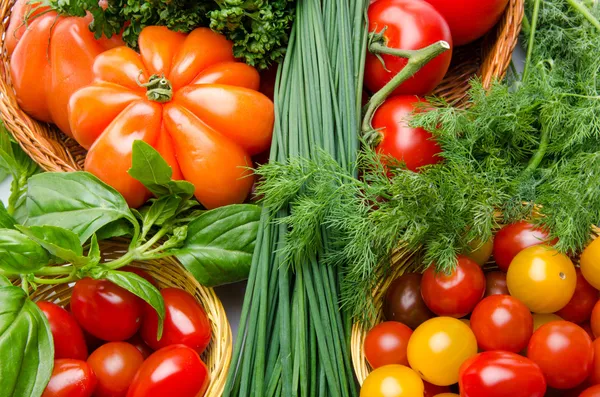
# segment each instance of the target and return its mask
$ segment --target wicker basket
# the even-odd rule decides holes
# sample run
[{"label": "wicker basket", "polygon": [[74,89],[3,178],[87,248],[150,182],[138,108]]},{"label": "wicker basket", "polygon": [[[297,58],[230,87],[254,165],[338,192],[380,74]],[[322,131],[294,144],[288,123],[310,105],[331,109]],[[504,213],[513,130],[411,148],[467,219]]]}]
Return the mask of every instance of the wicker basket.
[{"label": "wicker basket", "polygon": [[[209,369],[211,375],[210,384],[204,397],[220,397],[224,389],[228,369],[230,364],[232,351],[232,332],[223,307],[213,289],[201,286],[190,273],[185,270],[175,259],[168,258],[159,260],[132,263],[132,266],[146,271],[155,279],[160,288],[174,287],[182,289],[193,295],[201,304],[206,312],[211,324],[212,332],[212,339],[202,357]],[[41,285],[30,295],[35,302],[41,300],[54,302],[64,307],[69,303],[73,285],[63,284],[49,286]],[[118,241],[102,242],[102,250],[105,257],[120,256],[127,248],[127,244]]]}]

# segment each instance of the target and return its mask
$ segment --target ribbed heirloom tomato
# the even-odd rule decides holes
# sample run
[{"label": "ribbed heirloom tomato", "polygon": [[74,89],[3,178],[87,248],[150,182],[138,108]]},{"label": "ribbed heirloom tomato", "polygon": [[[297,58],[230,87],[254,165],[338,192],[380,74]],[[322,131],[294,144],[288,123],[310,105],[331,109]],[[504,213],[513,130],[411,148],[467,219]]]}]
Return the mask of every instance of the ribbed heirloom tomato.
[{"label": "ribbed heirloom tomato", "polygon": [[173,168],[173,179],[184,179],[194,184],[196,198],[208,209],[224,205],[243,202],[249,194],[254,178],[248,168],[252,166],[251,156],[264,152],[270,145],[274,120],[274,107],[272,101],[259,92],[259,74],[253,67],[235,61],[231,42],[207,28],[198,28],[187,35],[171,31],[164,27],[149,26],[143,29],[139,37],[140,54],[126,47],[118,47],[105,52],[96,58],[93,67],[95,82],[75,93],[69,104],[69,119],[75,139],[89,150],[84,168],[118,190],[132,207],[141,206],[150,196],[149,191],[127,173],[132,164],[132,142],[142,140],[154,147]]}]

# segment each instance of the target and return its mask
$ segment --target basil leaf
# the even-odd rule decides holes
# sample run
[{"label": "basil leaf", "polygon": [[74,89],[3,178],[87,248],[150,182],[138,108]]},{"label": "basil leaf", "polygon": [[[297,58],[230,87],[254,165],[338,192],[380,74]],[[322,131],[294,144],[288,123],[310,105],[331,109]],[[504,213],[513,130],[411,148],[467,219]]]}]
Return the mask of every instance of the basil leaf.
[{"label": "basil leaf", "polygon": [[15,180],[25,180],[32,175],[39,171],[39,168],[35,162],[29,158],[19,145],[11,140],[10,134],[2,123],[0,126],[0,168],[7,174],[12,175]]},{"label": "basil leaf", "polygon": [[14,286],[1,286],[0,291],[0,358],[0,396],[22,397],[20,396],[37,397],[41,396],[50,378],[53,367],[54,348],[50,328],[46,318],[37,305],[30,301],[22,289]]},{"label": "basil leaf", "polygon": [[108,224],[99,229],[96,233],[98,240],[106,240],[115,237],[120,237],[130,235],[132,234],[132,227],[131,222],[124,219],[119,220],[115,221]]},{"label": "basil leaf", "polygon": [[0,269],[1,269],[13,274],[23,274],[32,272],[46,266],[50,261],[50,257],[47,251],[37,243],[18,231],[10,229],[0,229]]},{"label": "basil leaf", "polygon": [[65,261],[77,266],[82,266],[88,263],[88,259],[83,254],[83,249],[78,236],[69,230],[54,226],[30,226],[32,227],[17,226],[17,229],[32,240],[37,243],[53,255]]},{"label": "basil leaf", "polygon": [[94,265],[96,265],[100,263],[101,257],[100,249],[97,237],[95,233],[91,238],[89,251],[87,256],[89,264]]},{"label": "basil leaf", "polygon": [[40,226],[49,225],[61,227],[72,231],[79,236],[80,242],[83,243],[102,227],[120,219],[126,219],[137,223],[126,202],[122,195],[90,173],[84,172],[73,172],[61,173],[43,173],[32,177],[29,181],[27,204],[29,215],[27,226]]},{"label": "basil leaf", "polygon": [[0,200],[0,228],[9,229],[14,229],[15,221],[11,215],[9,214],[4,205]]},{"label": "basil leaf", "polygon": [[182,201],[182,198],[176,195],[162,196],[161,198],[152,200],[151,206],[144,208],[141,213],[143,216],[143,233],[145,236],[153,225],[162,225],[175,216]]},{"label": "basil leaf", "polygon": [[176,256],[179,260],[194,276],[200,284],[211,287],[243,280],[248,277],[261,212],[258,206],[241,204],[218,208],[204,213],[188,225],[187,237],[183,247],[176,251]]},{"label": "basil leaf", "polygon": [[[0,287],[11,286],[12,286],[12,284],[8,278],[2,275],[0,275]],[[1,306],[1,302],[0,304]]]}]

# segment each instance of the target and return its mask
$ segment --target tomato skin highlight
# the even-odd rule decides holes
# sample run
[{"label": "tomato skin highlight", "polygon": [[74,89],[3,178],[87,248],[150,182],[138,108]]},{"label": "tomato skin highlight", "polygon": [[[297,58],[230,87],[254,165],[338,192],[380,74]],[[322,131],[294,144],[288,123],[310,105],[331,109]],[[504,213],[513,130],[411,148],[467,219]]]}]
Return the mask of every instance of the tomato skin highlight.
[{"label": "tomato skin highlight", "polygon": [[384,322],[377,325],[368,332],[364,344],[365,356],[373,369],[388,365],[398,364],[408,366],[407,351],[408,342],[413,331],[407,326],[398,322]]},{"label": "tomato skin highlight", "polygon": [[422,275],[418,273],[409,273],[401,276],[392,282],[386,293],[383,306],[384,317],[389,321],[395,321],[400,322],[408,326],[414,330],[420,325],[434,316],[423,300],[421,292],[421,285]]},{"label": "tomato skin highlight", "polygon": [[424,387],[423,382],[419,376],[414,370],[402,365],[387,365],[374,370],[369,375],[365,380],[360,391],[360,397],[405,397],[422,396],[424,392]]},{"label": "tomato skin highlight", "polygon": [[593,308],[598,300],[598,296],[599,292],[591,285],[587,281],[578,267],[576,270],[577,276],[576,287],[573,296],[567,305],[555,313],[565,320],[579,324],[584,322],[590,320]]},{"label": "tomato skin highlight", "polygon": [[52,375],[46,388],[41,397],[91,397],[95,389],[97,383],[95,375],[90,367],[85,361],[69,359],[58,359],[54,361],[54,367]]},{"label": "tomato skin highlight", "polygon": [[144,360],[143,356],[133,345],[123,342],[110,342],[100,347],[90,355],[87,361],[96,376],[98,382],[94,393],[94,397],[125,397],[129,387],[138,370],[141,366]]},{"label": "tomato skin highlight", "polygon": [[49,323],[53,338],[55,352],[54,359],[74,359],[84,361],[88,358],[88,350],[83,333],[79,325],[71,314],[56,304],[49,302],[37,302],[38,306],[47,318]]},{"label": "tomato skin highlight", "polygon": [[536,245],[543,244],[548,240],[548,233],[528,222],[521,221],[504,226],[495,236],[494,241],[493,256],[496,263],[502,271],[507,272],[512,261],[517,254],[526,248]]}]

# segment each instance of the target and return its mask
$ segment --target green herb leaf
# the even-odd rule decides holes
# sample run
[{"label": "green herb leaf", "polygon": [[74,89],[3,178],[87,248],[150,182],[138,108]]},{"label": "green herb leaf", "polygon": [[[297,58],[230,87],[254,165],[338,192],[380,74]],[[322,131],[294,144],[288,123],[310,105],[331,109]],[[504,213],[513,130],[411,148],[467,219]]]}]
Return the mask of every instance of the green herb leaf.
[{"label": "green herb leaf", "polygon": [[127,236],[132,234],[132,225],[130,220],[120,219],[108,224],[99,229],[96,233],[98,240],[105,240],[117,237]]},{"label": "green herb leaf", "polygon": [[54,350],[52,336],[46,317],[36,305],[28,299],[26,293],[20,288],[13,286],[6,286],[4,280],[0,284],[0,358],[0,397],[11,397],[24,396],[37,397],[41,396],[51,376],[53,365]]},{"label": "green herb leaf", "polygon": [[2,275],[0,275],[0,287],[11,286],[12,286],[12,284],[8,278]]},{"label": "green herb leaf", "polygon": [[94,234],[91,239],[89,251],[87,256],[89,263],[89,265],[96,265],[100,263],[101,257],[100,248],[98,243],[98,239],[96,234]]},{"label": "green herb leaf", "polygon": [[37,243],[18,231],[10,229],[0,229],[0,269],[13,274],[26,274],[42,268],[50,262],[50,257],[47,251]]},{"label": "green herb leaf", "polygon": [[78,236],[69,230],[55,226],[30,226],[32,227],[17,226],[17,229],[32,240],[37,243],[53,255],[76,266],[83,266],[89,262],[88,258],[83,255],[83,249]]},{"label": "green herb leaf", "polygon": [[161,226],[167,221],[173,218],[176,214],[182,202],[182,198],[176,195],[170,195],[168,196],[164,196],[158,199],[152,200],[151,206],[144,208],[141,212],[143,215],[143,234],[145,235],[153,225]]},{"label": "green herb leaf", "polygon": [[218,208],[204,213],[189,224],[186,241],[181,249],[177,251],[176,256],[180,261],[194,276],[200,284],[211,287],[243,280],[248,277],[261,212],[258,206],[241,204]]},{"label": "green herb leaf", "polygon": [[7,211],[3,203],[1,201],[0,203],[0,228],[11,229],[13,229],[15,224],[15,220],[13,218]]}]

